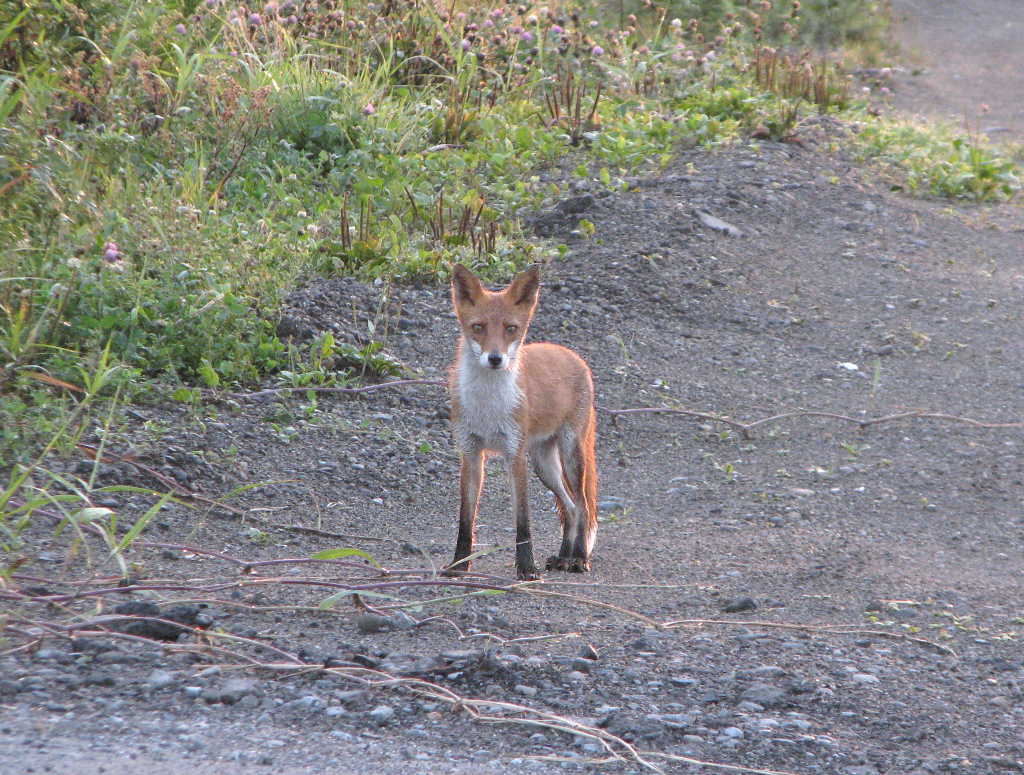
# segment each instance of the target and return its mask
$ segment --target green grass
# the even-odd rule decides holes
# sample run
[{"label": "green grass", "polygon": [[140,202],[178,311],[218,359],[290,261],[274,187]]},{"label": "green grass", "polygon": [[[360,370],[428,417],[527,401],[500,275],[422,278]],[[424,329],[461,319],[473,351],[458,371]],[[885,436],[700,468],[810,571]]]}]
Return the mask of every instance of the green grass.
[{"label": "green grass", "polygon": [[[809,0],[798,13],[792,4],[677,2],[662,6],[622,3],[610,8],[477,6],[442,17],[431,3],[411,0],[390,4],[387,16],[356,0],[272,3],[254,16],[229,0],[61,3],[20,13],[20,2],[0,0],[0,71],[0,417],[22,418],[0,436],[0,470],[46,437],[75,397],[31,376],[41,373],[77,386],[106,351],[119,368],[106,387],[132,400],[159,384],[218,387],[253,382],[278,373],[287,382],[344,378],[324,371],[310,346],[295,347],[278,339],[274,324],[283,296],[301,277],[334,273],[443,280],[453,260],[469,262],[494,279],[557,251],[523,233],[519,216],[564,193],[538,173],[556,165],[614,187],[626,176],[665,165],[680,144],[712,146],[749,135],[783,140],[816,111],[867,122],[856,140],[863,155],[883,162],[910,190],[975,199],[1009,198],[1018,189],[1016,166],[973,140],[881,124],[865,117],[840,70],[799,47],[865,46],[879,38],[881,16],[871,2]],[[389,372],[375,351],[349,353],[339,362]]]}]

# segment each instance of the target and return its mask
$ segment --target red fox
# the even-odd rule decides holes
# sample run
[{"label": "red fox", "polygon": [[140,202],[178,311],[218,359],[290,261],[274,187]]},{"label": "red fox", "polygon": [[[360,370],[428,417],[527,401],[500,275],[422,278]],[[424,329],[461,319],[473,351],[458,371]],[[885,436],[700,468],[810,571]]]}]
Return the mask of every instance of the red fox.
[{"label": "red fox", "polygon": [[498,292],[487,291],[470,271],[460,264],[453,267],[452,302],[462,332],[450,374],[451,419],[461,455],[459,528],[454,560],[445,572],[453,575],[470,569],[479,499],[484,479],[485,455],[500,454],[508,465],[516,527],[516,568],[519,579],[539,579],[532,551],[527,492],[527,453],[540,480],[553,493],[562,524],[562,541],[558,554],[549,558],[546,568],[576,572],[589,571],[595,538],[598,479],[595,454],[596,422],[592,376],[587,363],[572,351],[550,342],[522,344],[538,303],[539,273],[535,267],[518,274],[507,288]]}]

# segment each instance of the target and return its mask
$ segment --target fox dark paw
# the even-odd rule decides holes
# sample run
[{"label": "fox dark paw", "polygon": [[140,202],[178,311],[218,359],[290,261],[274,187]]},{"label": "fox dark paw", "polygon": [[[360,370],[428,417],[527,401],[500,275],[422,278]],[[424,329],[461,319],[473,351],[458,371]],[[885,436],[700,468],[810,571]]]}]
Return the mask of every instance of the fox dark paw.
[{"label": "fox dark paw", "polygon": [[522,568],[517,567],[517,578],[520,580],[529,581],[538,580],[542,577],[535,567],[531,566],[532,567]]},{"label": "fox dark paw", "polygon": [[546,567],[549,570],[554,570],[577,573],[581,573],[590,571],[591,567],[589,560],[581,558],[553,556],[547,560]]}]

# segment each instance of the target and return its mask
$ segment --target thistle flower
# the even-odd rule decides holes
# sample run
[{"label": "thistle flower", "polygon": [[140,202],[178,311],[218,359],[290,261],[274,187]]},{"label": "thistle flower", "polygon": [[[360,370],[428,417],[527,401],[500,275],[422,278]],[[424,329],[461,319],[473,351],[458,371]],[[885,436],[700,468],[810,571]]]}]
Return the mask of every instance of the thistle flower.
[{"label": "thistle flower", "polygon": [[592,48],[590,52],[592,56],[597,57],[602,56],[605,52],[603,48],[599,45],[595,44]]},{"label": "thistle flower", "polygon": [[175,32],[179,35],[187,35],[187,30],[186,26],[182,23],[178,23],[175,27]]},{"label": "thistle flower", "polygon": [[376,109],[373,103],[367,103],[362,110],[363,115],[370,116],[376,114]]}]

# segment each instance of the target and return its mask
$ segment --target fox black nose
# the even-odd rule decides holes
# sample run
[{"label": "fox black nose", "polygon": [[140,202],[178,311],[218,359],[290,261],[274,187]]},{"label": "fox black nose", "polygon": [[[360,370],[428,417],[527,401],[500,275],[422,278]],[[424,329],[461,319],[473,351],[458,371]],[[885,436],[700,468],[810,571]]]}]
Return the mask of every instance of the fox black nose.
[{"label": "fox black nose", "polygon": [[488,356],[488,362],[492,368],[496,368],[500,367],[502,363],[503,357],[500,353],[490,353]]}]

